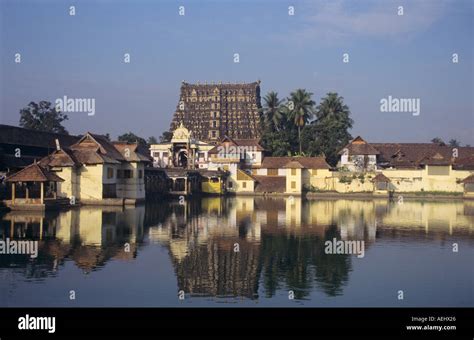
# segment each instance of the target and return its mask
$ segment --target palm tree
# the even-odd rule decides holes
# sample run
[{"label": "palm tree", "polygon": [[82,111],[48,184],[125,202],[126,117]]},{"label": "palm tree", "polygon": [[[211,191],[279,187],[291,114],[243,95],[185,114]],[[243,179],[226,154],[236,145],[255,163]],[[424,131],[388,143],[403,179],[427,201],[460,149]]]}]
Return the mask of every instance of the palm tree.
[{"label": "palm tree", "polygon": [[450,141],[449,139],[449,143],[448,141],[450,147],[455,147],[455,148],[460,146],[460,142],[455,139],[451,139]]},{"label": "palm tree", "polygon": [[346,116],[348,117],[350,113],[348,106],[343,103],[343,97],[337,95],[339,94],[333,92],[329,92],[326,97],[322,98],[321,102],[316,108],[316,116],[319,121],[332,115],[336,117]]},{"label": "palm tree", "polygon": [[279,130],[280,124],[284,113],[282,103],[283,101],[278,99],[278,92],[271,91],[265,95],[264,100],[264,106],[262,110],[264,122],[264,126],[273,130]]},{"label": "palm tree", "polygon": [[310,98],[314,93],[308,92],[304,89],[298,89],[291,93],[288,99],[287,108],[290,118],[298,128],[299,148],[300,155],[302,153],[301,138],[301,128],[313,118],[314,114],[314,108],[315,102]]}]

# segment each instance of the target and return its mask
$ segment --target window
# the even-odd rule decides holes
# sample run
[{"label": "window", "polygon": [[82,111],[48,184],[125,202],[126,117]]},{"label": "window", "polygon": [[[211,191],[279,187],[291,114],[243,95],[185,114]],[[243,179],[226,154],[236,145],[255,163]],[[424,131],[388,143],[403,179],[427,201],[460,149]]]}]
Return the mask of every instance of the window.
[{"label": "window", "polygon": [[273,169],[273,168],[271,169],[267,169],[267,175],[270,176],[278,176],[278,169]]},{"label": "window", "polygon": [[242,184],[242,187],[245,188],[246,188],[247,182],[244,181]]},{"label": "window", "polygon": [[291,189],[296,189],[296,183],[297,182],[293,181],[291,183]]},{"label": "window", "polygon": [[153,157],[159,157],[159,152],[154,152],[153,155]]},{"label": "window", "polygon": [[163,152],[163,157],[168,157],[168,152]]},{"label": "window", "polygon": [[293,168],[291,170],[291,175],[294,176],[296,175],[296,170],[297,169]]},{"label": "window", "polygon": [[429,165],[428,168],[428,175],[431,176],[448,176],[449,174],[449,166],[437,166]]},{"label": "window", "polygon": [[109,167],[107,169],[107,178],[110,179],[114,177],[114,169]]},{"label": "window", "polygon": [[143,170],[140,170],[138,171],[139,179],[141,179],[143,178]]},{"label": "window", "polygon": [[233,186],[233,182],[229,181],[228,184],[228,188],[232,188]]},{"label": "window", "polygon": [[117,170],[117,178],[119,179],[123,178],[123,170],[119,170],[121,169]]},{"label": "window", "polygon": [[133,176],[133,171],[131,170],[124,170],[124,178],[132,178]]},{"label": "window", "polygon": [[212,131],[211,134],[212,138],[216,138],[216,131]]}]

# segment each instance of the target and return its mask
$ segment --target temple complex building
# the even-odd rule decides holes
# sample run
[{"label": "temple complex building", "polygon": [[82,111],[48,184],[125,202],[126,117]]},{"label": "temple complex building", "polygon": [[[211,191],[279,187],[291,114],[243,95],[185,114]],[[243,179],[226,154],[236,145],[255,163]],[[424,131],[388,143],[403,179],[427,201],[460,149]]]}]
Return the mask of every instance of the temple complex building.
[{"label": "temple complex building", "polygon": [[225,136],[238,139],[258,139],[260,135],[259,128],[261,103],[260,102],[260,82],[231,84],[230,83],[190,84],[182,81],[180,96],[169,131],[175,131],[183,123],[187,128],[192,127],[193,135],[195,139],[205,142],[217,143]]}]

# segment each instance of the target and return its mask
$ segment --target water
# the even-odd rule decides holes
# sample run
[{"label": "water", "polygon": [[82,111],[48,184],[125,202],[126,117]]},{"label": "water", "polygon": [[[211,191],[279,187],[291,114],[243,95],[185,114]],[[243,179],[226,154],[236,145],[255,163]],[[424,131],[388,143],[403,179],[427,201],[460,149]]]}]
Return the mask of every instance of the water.
[{"label": "water", "polygon": [[[114,207],[87,207],[53,214],[13,212],[0,216],[0,238],[39,240],[39,255],[34,260],[27,255],[0,255],[0,306],[130,306],[143,307],[188,306],[313,306],[320,307],[349,306],[474,306],[474,201],[406,201],[402,204],[381,200],[312,200],[252,197],[218,198],[189,199],[184,205],[172,200],[152,202],[144,206],[123,209]],[[356,254],[325,254],[325,241],[335,239],[364,241],[364,258],[358,258]],[[459,251],[452,251],[456,243]],[[403,291],[403,301],[398,298]]]}]

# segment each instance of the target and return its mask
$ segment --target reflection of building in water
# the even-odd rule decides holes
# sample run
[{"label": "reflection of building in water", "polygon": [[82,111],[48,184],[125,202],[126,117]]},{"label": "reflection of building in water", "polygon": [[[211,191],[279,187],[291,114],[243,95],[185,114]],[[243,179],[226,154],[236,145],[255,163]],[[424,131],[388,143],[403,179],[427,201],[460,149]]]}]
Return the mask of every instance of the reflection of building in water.
[{"label": "reflection of building in water", "polygon": [[67,258],[71,258],[77,266],[87,272],[104,265],[107,261],[113,258],[122,259],[131,259],[135,257],[137,252],[137,245],[143,238],[144,206],[131,209],[123,209],[118,207],[90,208],[85,208],[70,210],[52,215],[50,214],[26,212],[12,212],[5,215],[1,221],[0,236],[14,238],[26,238],[40,241],[38,262],[46,261],[52,270],[56,270],[58,265]]},{"label": "reflection of building in water", "polygon": [[[243,197],[229,198],[213,197],[187,201],[183,206],[176,201],[160,202],[159,206],[145,206],[125,210],[114,207],[92,208],[88,207],[55,214],[12,212],[0,218],[0,238],[22,238],[40,240],[38,258],[33,261],[0,256],[0,267],[21,267],[27,277],[43,277],[60,268],[70,259],[86,273],[99,268],[112,259],[130,259],[135,257],[145,233],[151,242],[158,242],[168,249],[177,278],[178,288],[189,294],[254,298],[261,293],[271,297],[280,289],[294,290],[297,298],[303,298],[316,285],[331,296],[340,294],[349,279],[353,256],[340,254],[336,255],[325,254],[324,241],[333,239],[364,240],[367,248],[374,242],[397,241],[403,238],[406,243],[419,241],[442,242],[450,238],[472,240],[474,221],[474,201],[432,202],[405,201],[402,205],[385,200],[308,200],[285,197]],[[130,252],[125,251],[125,243],[130,243]],[[234,251],[237,243],[239,252]]]}]

